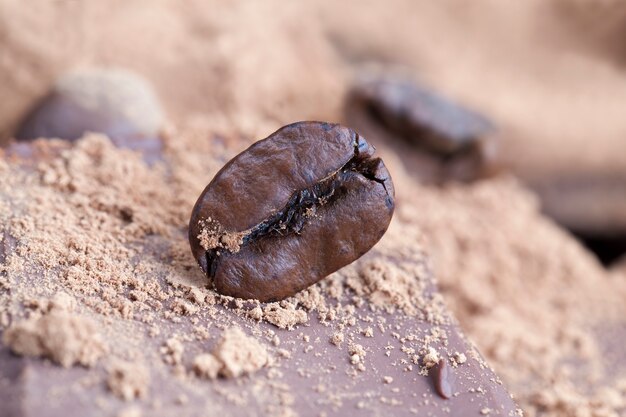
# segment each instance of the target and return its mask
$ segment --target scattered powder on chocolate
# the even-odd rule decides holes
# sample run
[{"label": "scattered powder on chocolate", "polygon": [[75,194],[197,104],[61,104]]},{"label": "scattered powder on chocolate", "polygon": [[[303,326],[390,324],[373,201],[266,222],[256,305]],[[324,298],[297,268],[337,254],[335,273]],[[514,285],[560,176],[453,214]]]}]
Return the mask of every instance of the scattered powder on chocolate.
[{"label": "scattered powder on chocolate", "polygon": [[[92,134],[71,147],[61,143],[40,142],[34,146],[38,162],[0,162],[0,211],[3,221],[1,286],[0,299],[4,343],[18,353],[45,356],[65,366],[95,364],[104,352],[126,361],[148,353],[151,365],[146,379],[156,378],[168,369],[183,381],[187,373],[213,380],[216,367],[205,355],[208,350],[220,364],[217,374],[234,377],[272,367],[275,360],[290,360],[293,350],[288,346],[274,352],[260,340],[273,344],[274,336],[229,329],[229,318],[216,306],[233,304],[233,299],[215,294],[190,255],[185,233],[188,211],[202,189],[226,160],[245,146],[245,141],[230,142],[237,134],[207,141],[208,130],[170,128],[165,132],[166,165],[146,166],[137,154],[114,148],[106,138]],[[403,359],[397,365],[424,374],[431,348],[454,365],[481,358],[473,352],[444,351],[446,336],[436,328],[450,323],[441,296],[434,294],[423,247],[428,247],[445,296],[463,325],[531,416],[543,411],[559,417],[577,409],[619,411],[624,390],[611,379],[600,341],[602,329],[623,317],[623,285],[611,278],[580,246],[539,214],[534,198],[512,180],[500,179],[469,186],[452,186],[442,189],[418,186],[396,165],[392,174],[398,190],[398,210],[386,236],[370,255],[285,302],[265,305],[237,303],[232,311],[253,323],[268,322],[282,329],[295,329],[310,320],[312,313],[329,326],[326,338],[343,350],[357,372],[367,372],[366,350],[356,349],[368,328],[385,335],[393,332],[378,313],[399,311],[432,324],[433,333],[412,336],[398,333]],[[160,339],[162,348],[159,352],[143,352],[143,337]],[[191,343],[214,334],[222,341],[199,350]],[[52,346],[43,337],[51,327],[67,336]],[[178,333],[163,323],[180,324],[184,318],[193,325],[188,333]],[[355,307],[369,302],[371,318],[354,316]],[[266,387],[266,404],[278,404],[279,392]],[[200,318],[215,322],[215,331],[195,325]],[[580,361],[586,374],[573,373],[570,360]],[[318,347],[312,339],[302,346],[315,355]],[[115,346],[98,341],[98,332],[104,340],[116,340]],[[234,398],[234,392],[225,390],[224,398]],[[53,300],[58,291],[70,295]]]},{"label": "scattered powder on chocolate", "polygon": [[[618,415],[624,411],[624,402],[607,401],[610,395],[626,399],[626,393],[614,378],[625,375],[626,369],[615,362],[619,348],[612,339],[626,337],[624,322],[626,315],[626,281],[617,274],[610,275],[581,245],[541,214],[535,197],[513,180],[504,178],[467,186],[453,185],[443,188],[417,187],[407,204],[400,204],[396,214],[401,222],[418,225],[424,234],[443,295],[466,331],[513,392],[528,416]],[[453,365],[466,361],[465,354],[454,354]],[[417,212],[412,208],[419,205]]]},{"label": "scattered powder on chocolate", "polygon": [[[217,393],[227,402],[244,403],[249,401],[239,387],[226,384],[229,379],[255,374],[250,381],[263,395],[257,400],[273,414],[293,412],[287,397],[291,388],[281,381],[281,364],[302,354],[322,358],[329,340],[345,353],[347,369],[334,369],[352,376],[369,370],[365,339],[378,341],[377,336],[397,339],[402,346],[412,346],[388,358],[396,367],[409,371],[419,366],[414,352],[432,343],[443,349],[446,335],[435,328],[452,324],[441,297],[434,293],[434,284],[421,243],[419,227],[394,221],[382,242],[366,257],[291,298],[280,302],[262,305],[257,302],[236,300],[216,294],[192,257],[186,235],[188,214],[199,193],[222,165],[247,143],[237,132],[219,136],[205,126],[184,128],[170,127],[164,133],[164,162],[148,167],[137,153],[115,148],[105,136],[90,134],[73,145],[55,141],[37,141],[32,148],[14,148],[0,162],[0,203],[2,217],[2,267],[0,282],[11,291],[0,291],[2,326],[9,329],[57,315],[80,330],[66,340],[89,342],[79,356],[63,364],[92,364],[105,350],[97,342],[99,332],[106,343],[110,363],[118,364],[103,375],[97,370],[93,371],[118,397],[153,401],[149,387],[159,386],[170,378],[186,385],[193,375],[214,385]],[[392,311],[409,320],[422,320],[432,330],[424,334],[405,334],[402,323],[389,327],[384,316]],[[313,319],[322,321],[329,329],[325,335],[293,341],[299,326],[306,326]],[[329,405],[360,391],[324,393]],[[278,330],[295,333],[289,344],[271,330],[262,330],[268,323]],[[64,349],[54,346],[38,354],[54,357],[65,357]],[[15,330],[6,330],[5,338],[17,353],[31,353],[14,347]],[[136,373],[120,364],[144,363],[145,371]],[[66,303],[75,311],[54,312],[59,308],[46,306]],[[301,369],[306,382],[319,369]],[[182,403],[175,397],[171,401],[181,407],[199,400],[193,397]],[[74,325],[86,320],[83,315],[96,323],[96,327]],[[60,297],[47,302],[58,292],[66,293],[71,302]],[[243,328],[233,327],[233,315]],[[193,384],[187,386],[186,396],[193,392]],[[89,339],[80,336],[88,329]],[[40,327],[37,321],[28,326]]]}]

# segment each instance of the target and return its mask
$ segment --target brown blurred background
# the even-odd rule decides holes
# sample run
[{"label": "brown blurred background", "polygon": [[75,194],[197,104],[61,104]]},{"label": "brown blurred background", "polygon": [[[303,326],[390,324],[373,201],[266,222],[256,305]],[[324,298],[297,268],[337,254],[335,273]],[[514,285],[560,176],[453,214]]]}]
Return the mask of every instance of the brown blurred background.
[{"label": "brown blurred background", "polygon": [[38,1],[0,0],[0,140],[8,141],[27,112],[47,93],[58,76],[67,71],[87,67],[122,67],[138,72],[154,84],[171,123],[183,124],[218,115],[229,120],[252,138],[264,137],[269,128],[297,120],[316,119],[345,122],[344,104],[346,93],[360,73],[373,69],[413,76],[440,93],[483,114],[497,126],[498,162],[537,191],[546,212],[593,247],[608,263],[622,251],[626,241],[626,94],[626,4],[616,0],[563,0],[514,2],[488,1],[317,1],[313,2],[247,1]]}]

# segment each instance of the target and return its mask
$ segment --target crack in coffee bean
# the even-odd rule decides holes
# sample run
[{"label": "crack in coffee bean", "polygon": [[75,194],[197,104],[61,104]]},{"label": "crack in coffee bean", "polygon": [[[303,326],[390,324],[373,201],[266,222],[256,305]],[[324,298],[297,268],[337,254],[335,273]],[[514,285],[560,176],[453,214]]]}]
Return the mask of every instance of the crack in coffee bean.
[{"label": "crack in coffee bean", "polygon": [[[366,162],[358,152],[359,147],[355,146],[355,156],[348,164],[331,176],[306,189],[296,192],[283,210],[279,211],[274,215],[251,229],[242,238],[242,246],[262,238],[284,236],[290,233],[300,234],[307,220],[312,214],[317,206],[329,203],[345,194],[346,190],[342,188],[342,184],[352,172],[357,172],[369,179],[384,184],[384,179],[378,179],[370,172]],[[218,249],[213,249],[206,252],[208,271],[208,275],[213,278],[220,258]],[[393,201],[388,199],[388,204],[393,206]]]},{"label": "crack in coffee bean", "polygon": [[[195,257],[218,291],[241,298],[255,298],[263,301],[278,300],[294,294],[353,261],[369,250],[384,234],[392,216],[394,207],[393,187],[389,174],[381,160],[373,157],[374,149],[354,131],[340,126],[317,122],[301,122],[284,127],[268,138],[255,144],[229,162],[205,189],[194,208],[190,224],[190,243]],[[247,190],[236,190],[244,183]]]}]

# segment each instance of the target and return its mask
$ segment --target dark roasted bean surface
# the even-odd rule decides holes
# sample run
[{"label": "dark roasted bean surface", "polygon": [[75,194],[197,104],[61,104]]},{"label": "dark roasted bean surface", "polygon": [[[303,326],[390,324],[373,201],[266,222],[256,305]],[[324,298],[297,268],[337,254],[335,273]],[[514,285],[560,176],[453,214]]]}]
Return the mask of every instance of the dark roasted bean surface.
[{"label": "dark roasted bean surface", "polygon": [[223,294],[266,301],[283,299],[296,293],[362,256],[382,237],[388,226],[394,210],[394,191],[390,176],[381,159],[373,157],[374,148],[355,132],[339,125],[317,122],[301,122],[284,127],[265,139],[256,143],[230,161],[215,177],[202,193],[193,210],[190,223],[189,238],[194,257],[213,281],[215,288]]}]

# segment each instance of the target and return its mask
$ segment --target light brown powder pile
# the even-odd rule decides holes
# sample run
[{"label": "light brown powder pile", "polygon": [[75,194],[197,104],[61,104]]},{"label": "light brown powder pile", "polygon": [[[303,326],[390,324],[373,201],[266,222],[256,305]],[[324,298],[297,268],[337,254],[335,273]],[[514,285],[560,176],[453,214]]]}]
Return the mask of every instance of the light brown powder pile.
[{"label": "light brown powder pile", "polygon": [[204,353],[199,355],[194,358],[193,365],[193,369],[196,374],[201,378],[216,379],[222,367],[222,365],[218,359],[213,355],[208,353]]},{"label": "light brown powder pile", "polygon": [[87,318],[72,313],[68,298],[60,297],[49,302],[49,310],[39,315],[15,323],[3,333],[3,342],[16,354],[28,356],[45,357],[67,368],[75,364],[91,367],[106,353],[107,349],[94,323]]},{"label": "light brown powder pile", "polygon": [[289,329],[299,324],[306,323],[308,320],[308,315],[304,310],[296,308],[295,304],[285,303],[268,303],[263,309],[263,313],[262,317],[267,321],[282,329]]},{"label": "light brown powder pile", "polygon": [[233,327],[228,329],[223,333],[222,338],[213,353],[216,359],[221,362],[222,366],[220,373],[229,378],[235,378],[246,374],[250,374],[260,369],[268,363],[268,354],[264,346],[260,344],[257,340],[248,336],[239,327]]},{"label": "light brown powder pile", "polygon": [[137,398],[146,398],[148,391],[150,378],[148,369],[141,364],[120,361],[116,361],[109,366],[108,373],[107,386],[115,395],[127,401]]}]

